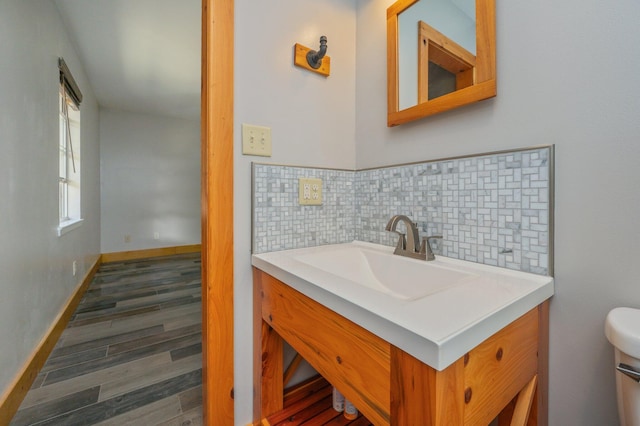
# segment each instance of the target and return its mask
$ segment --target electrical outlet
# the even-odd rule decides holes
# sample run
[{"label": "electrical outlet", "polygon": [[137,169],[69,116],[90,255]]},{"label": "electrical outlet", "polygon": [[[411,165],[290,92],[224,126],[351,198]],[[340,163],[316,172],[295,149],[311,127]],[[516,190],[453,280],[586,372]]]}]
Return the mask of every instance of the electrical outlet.
[{"label": "electrical outlet", "polygon": [[317,178],[299,178],[299,205],[322,205],[322,180]]},{"label": "electrical outlet", "polygon": [[72,264],[72,270],[73,276],[76,276],[77,272],[77,261],[74,260]]},{"label": "electrical outlet", "polygon": [[154,232],[153,238],[155,239],[153,240],[159,240],[160,238],[160,233],[158,232]]},{"label": "electrical outlet", "polygon": [[271,157],[272,150],[271,129],[267,127],[246,124],[242,124],[242,153],[245,155],[250,155]]},{"label": "electrical outlet", "polygon": [[129,235],[125,235],[124,238],[124,242],[126,243],[130,243],[131,241],[131,236]]}]

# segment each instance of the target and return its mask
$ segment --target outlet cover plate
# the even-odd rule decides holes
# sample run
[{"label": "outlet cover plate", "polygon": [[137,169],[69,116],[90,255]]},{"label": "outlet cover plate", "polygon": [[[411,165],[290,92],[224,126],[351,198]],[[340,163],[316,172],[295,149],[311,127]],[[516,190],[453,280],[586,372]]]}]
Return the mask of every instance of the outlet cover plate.
[{"label": "outlet cover plate", "polygon": [[258,156],[271,157],[272,152],[271,129],[268,127],[252,125],[243,123],[242,126],[242,154],[247,155],[253,155]]},{"label": "outlet cover plate", "polygon": [[299,205],[322,205],[322,180],[318,178],[299,178]]}]

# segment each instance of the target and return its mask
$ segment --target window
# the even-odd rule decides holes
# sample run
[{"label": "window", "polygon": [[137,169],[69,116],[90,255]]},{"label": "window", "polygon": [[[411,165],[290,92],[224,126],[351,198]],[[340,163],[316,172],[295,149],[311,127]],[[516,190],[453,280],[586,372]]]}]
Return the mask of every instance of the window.
[{"label": "window", "polygon": [[81,178],[80,167],[81,163],[80,136],[80,104],[82,97],[79,90],[64,61],[59,59],[60,77],[59,104],[59,221],[58,233],[59,236],[79,226],[82,222],[81,211]]}]

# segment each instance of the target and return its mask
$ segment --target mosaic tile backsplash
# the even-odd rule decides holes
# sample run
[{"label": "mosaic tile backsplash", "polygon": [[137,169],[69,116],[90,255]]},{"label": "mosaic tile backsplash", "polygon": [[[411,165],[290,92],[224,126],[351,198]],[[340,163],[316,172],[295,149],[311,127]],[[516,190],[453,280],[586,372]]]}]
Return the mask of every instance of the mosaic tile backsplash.
[{"label": "mosaic tile backsplash", "polygon": [[[431,240],[435,254],[476,262],[546,275],[549,271],[550,147],[529,150],[359,171],[347,171],[254,164],[254,219],[254,253],[347,242],[357,240],[395,246],[398,237],[384,230],[389,219],[396,214],[405,214],[418,224],[421,235],[441,235],[443,240]],[[298,177],[317,177],[323,180],[324,202],[322,206],[298,206]]]},{"label": "mosaic tile backsplash", "polygon": [[[328,244],[333,244],[353,241],[356,237],[355,223],[354,180],[356,172],[350,171],[253,164],[253,252],[258,253]],[[298,204],[298,180],[302,177],[311,177],[323,179],[323,204],[319,206],[302,206]]]}]

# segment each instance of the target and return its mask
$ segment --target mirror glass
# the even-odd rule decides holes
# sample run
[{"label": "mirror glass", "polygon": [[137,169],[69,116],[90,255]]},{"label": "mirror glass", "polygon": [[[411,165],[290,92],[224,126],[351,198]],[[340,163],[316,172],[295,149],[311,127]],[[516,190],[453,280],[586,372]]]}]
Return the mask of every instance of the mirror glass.
[{"label": "mirror glass", "polygon": [[[424,36],[421,36],[421,28],[424,32],[424,24],[467,51],[469,56],[475,58],[476,46],[475,0],[420,0],[398,15],[398,63],[399,85],[399,110],[405,109],[417,104],[419,100],[418,93],[418,63],[421,46],[424,42]],[[446,69],[431,59],[428,63],[428,84],[429,88],[427,98],[432,99],[456,90],[455,85],[455,73]]]},{"label": "mirror glass", "polygon": [[388,87],[388,125],[393,126],[495,96],[496,92],[495,67],[495,0],[397,0],[387,11]]}]

